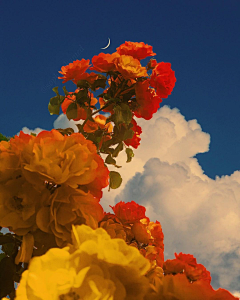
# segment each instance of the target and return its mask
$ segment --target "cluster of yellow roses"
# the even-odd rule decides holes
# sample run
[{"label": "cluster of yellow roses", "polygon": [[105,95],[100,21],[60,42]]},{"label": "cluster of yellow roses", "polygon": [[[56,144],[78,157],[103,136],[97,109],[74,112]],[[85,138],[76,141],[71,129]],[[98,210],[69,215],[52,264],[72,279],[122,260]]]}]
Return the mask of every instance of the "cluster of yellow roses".
[{"label": "cluster of yellow roses", "polygon": [[[62,247],[71,241],[71,230],[72,224],[86,224],[94,228],[98,228],[98,222],[103,218],[103,210],[99,202],[102,195],[101,189],[108,185],[108,177],[109,171],[98,154],[95,145],[78,133],[63,136],[59,131],[53,129],[51,132],[43,131],[36,137],[22,132],[8,142],[4,141],[0,142],[1,159],[0,170],[0,226],[8,228],[20,236],[24,236],[23,243],[28,242],[28,254],[20,259],[27,262],[32,255],[33,245],[37,248],[34,253],[40,255],[45,252],[47,248],[54,246]],[[31,234],[35,239],[25,239],[25,234]]]}]

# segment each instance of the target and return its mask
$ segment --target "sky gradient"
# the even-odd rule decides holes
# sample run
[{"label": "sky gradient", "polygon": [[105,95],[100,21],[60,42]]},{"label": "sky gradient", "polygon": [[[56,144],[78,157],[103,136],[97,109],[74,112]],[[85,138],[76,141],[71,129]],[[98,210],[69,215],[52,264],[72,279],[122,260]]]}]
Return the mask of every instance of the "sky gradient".
[{"label": "sky gradient", "polygon": [[[238,0],[225,1],[221,0],[183,1],[111,1],[55,1],[23,1],[2,1],[0,5],[3,12],[0,21],[0,35],[1,39],[0,56],[1,105],[0,132],[8,136],[16,135],[24,126],[33,131],[36,127],[48,130],[70,124],[63,116],[50,115],[47,108],[49,99],[55,95],[51,89],[56,86],[63,87],[61,80],[57,79],[61,67],[77,59],[89,59],[101,52],[108,53],[115,52],[116,48],[126,41],[143,42],[153,46],[157,61],[170,62],[175,73],[177,81],[171,96],[162,101],[162,107],[151,122],[151,126],[141,121],[145,132],[142,137],[142,150],[137,151],[132,165],[123,170],[125,176],[122,188],[110,197],[106,192],[101,202],[106,206],[120,200],[129,201],[133,200],[148,207],[149,214],[165,225],[165,234],[167,251],[188,251],[200,256],[200,263],[206,263],[213,275],[214,288],[221,287],[240,291],[240,267],[239,263],[240,253],[240,207],[240,162],[239,158],[240,148],[239,136],[240,132],[240,95],[240,67],[239,52],[240,46],[239,23],[240,4]],[[183,210],[183,215],[179,218],[185,225],[181,233],[175,230],[180,226],[176,221],[175,207]],[[195,237],[204,242],[196,248],[191,244],[188,237]],[[146,184],[145,199],[137,188],[141,184]],[[156,180],[154,188],[146,178],[149,172]],[[164,174],[157,172],[156,165],[169,176],[169,186],[164,178]],[[203,220],[209,219],[209,227],[201,228]],[[107,45],[109,36],[112,45],[106,50],[99,49]],[[195,232],[187,232],[192,225],[196,223]],[[74,90],[74,84],[67,83],[67,89]],[[147,134],[155,136],[154,140],[148,140]],[[172,227],[167,229],[167,221],[172,221]],[[181,178],[182,186],[174,186]],[[217,277],[219,272],[226,272],[224,276]],[[175,233],[170,240],[171,231]],[[167,209],[161,213],[161,207]],[[216,236],[216,243],[211,242]],[[200,249],[205,251],[201,256]],[[181,201],[181,207],[176,206]],[[169,199],[176,199],[173,203]],[[156,207],[155,215],[152,211]]]}]

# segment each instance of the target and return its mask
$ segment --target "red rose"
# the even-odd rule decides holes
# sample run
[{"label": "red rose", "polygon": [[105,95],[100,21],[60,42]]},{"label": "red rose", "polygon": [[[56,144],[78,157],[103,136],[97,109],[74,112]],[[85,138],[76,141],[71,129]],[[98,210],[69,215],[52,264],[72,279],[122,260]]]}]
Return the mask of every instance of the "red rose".
[{"label": "red rose", "polygon": [[175,73],[171,68],[171,64],[169,63],[162,62],[157,64],[155,68],[153,69],[152,74],[150,80],[150,85],[154,88],[156,89],[157,95],[161,98],[167,98],[171,93],[175,85],[176,80]]}]

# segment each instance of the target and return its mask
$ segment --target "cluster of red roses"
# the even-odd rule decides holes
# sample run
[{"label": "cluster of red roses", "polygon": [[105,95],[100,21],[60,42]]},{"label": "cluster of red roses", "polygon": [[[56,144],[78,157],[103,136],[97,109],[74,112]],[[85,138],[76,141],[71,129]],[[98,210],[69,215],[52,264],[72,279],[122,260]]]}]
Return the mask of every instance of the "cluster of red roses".
[{"label": "cluster of red roses", "polygon": [[[112,138],[113,134],[112,132],[113,128],[109,122],[112,122],[120,127],[124,127],[133,131],[132,134],[129,133],[124,136],[124,142],[127,146],[138,147],[140,143],[140,135],[142,131],[140,126],[138,126],[134,117],[150,120],[155,112],[156,113],[163,98],[167,98],[171,93],[174,87],[176,80],[174,73],[171,68],[171,64],[163,62],[157,63],[156,59],[151,59],[146,67],[142,66],[140,60],[156,55],[152,50],[152,46],[142,43],[126,42],[119,47],[116,52],[109,54],[102,53],[92,58],[92,67],[90,67],[90,60],[77,60],[70,64],[62,67],[60,72],[63,76],[59,78],[65,82],[72,80],[78,87],[74,93],[68,93],[61,104],[63,112],[70,118],[76,120],[85,120],[83,128],[83,131],[89,133],[95,132],[99,129],[106,129],[100,144]],[[111,116],[107,118],[102,115],[92,118],[88,117],[98,100],[85,88],[90,88],[93,92],[100,87],[105,88],[108,82],[109,85],[100,96],[99,100],[100,106],[102,111],[111,113]],[[87,73],[87,69],[93,70],[98,72],[105,73],[109,78],[95,72]],[[119,130],[114,129],[119,134]],[[72,112],[75,111],[74,117]],[[151,71],[150,75],[147,73]]]}]

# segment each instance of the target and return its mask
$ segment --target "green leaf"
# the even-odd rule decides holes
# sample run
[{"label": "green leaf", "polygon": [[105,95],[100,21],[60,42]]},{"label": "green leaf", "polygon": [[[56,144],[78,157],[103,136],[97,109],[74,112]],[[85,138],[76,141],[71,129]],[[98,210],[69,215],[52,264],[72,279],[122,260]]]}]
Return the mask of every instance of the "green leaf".
[{"label": "green leaf", "polygon": [[9,139],[7,137],[0,133],[0,141],[8,141]]},{"label": "green leaf", "polygon": [[131,161],[134,156],[133,150],[130,148],[126,148],[126,151],[125,149],[127,156],[127,161],[125,162],[131,162]]},{"label": "green leaf", "polygon": [[134,135],[135,132],[131,129],[127,130],[124,134],[123,139],[124,141],[128,139],[132,139]]},{"label": "green leaf", "polygon": [[113,171],[110,171],[109,177],[110,175],[109,191],[110,189],[110,188],[115,189],[116,189],[121,185],[122,181],[121,175],[117,172]]},{"label": "green leaf", "polygon": [[90,85],[91,90],[96,91],[96,89],[101,88],[105,88],[106,84],[106,82],[107,78],[103,75],[100,75],[99,73],[98,77],[99,78],[95,80],[94,83]]},{"label": "green leaf", "polygon": [[10,234],[11,235],[4,234],[6,235],[0,235],[0,245],[7,244],[5,243],[10,243],[14,242],[14,239],[12,235]]},{"label": "green leaf", "polygon": [[112,158],[110,154],[106,157],[105,162],[105,163],[115,165],[116,164],[116,160]]},{"label": "green leaf", "polygon": [[52,115],[54,114],[59,115],[60,109],[60,105],[56,105],[54,106],[49,103],[48,106],[49,113]]},{"label": "green leaf", "polygon": [[89,82],[86,80],[79,80],[77,83],[77,87],[84,88],[89,88],[90,86]]},{"label": "green leaf", "polygon": [[59,104],[62,104],[66,97],[61,95],[59,97]]},{"label": "green leaf", "polygon": [[123,150],[123,144],[121,141],[115,149],[112,155],[113,157],[117,157],[119,153],[119,152]]},{"label": "green leaf", "polygon": [[89,101],[88,94],[88,93],[87,89],[83,89],[85,90],[81,90],[77,93],[76,94],[76,102],[80,104],[84,104],[84,103]]},{"label": "green leaf", "polygon": [[114,120],[116,125],[118,125],[122,123],[127,124],[127,125],[131,123],[132,119],[132,113],[128,105],[122,103],[114,107]]},{"label": "green leaf", "polygon": [[69,93],[66,88],[66,86],[63,86],[62,88],[64,92],[65,96],[69,95]]},{"label": "green leaf", "polygon": [[67,117],[70,121],[70,119],[74,119],[77,118],[77,104],[74,102],[70,104],[67,109],[66,114]]},{"label": "green leaf", "polygon": [[56,96],[51,98],[49,103],[53,106],[55,106],[59,105],[59,98],[60,97]]},{"label": "green leaf", "polygon": [[4,297],[11,293],[13,290],[14,292],[14,281],[13,279],[16,267],[15,266],[13,260],[9,257],[4,257],[0,262],[0,298]]},{"label": "green leaf", "polygon": [[5,253],[0,253],[0,261],[5,257],[6,257]]},{"label": "green leaf", "polygon": [[60,109],[59,96],[56,96],[51,98],[49,103],[48,105],[48,109],[51,115],[54,114],[55,114],[59,115]]},{"label": "green leaf", "polygon": [[4,243],[6,244],[2,245],[2,250],[6,255],[11,256],[12,256],[16,249],[16,247],[15,243]]},{"label": "green leaf", "polygon": [[59,95],[58,88],[59,87],[54,87],[52,90],[58,95]]}]

